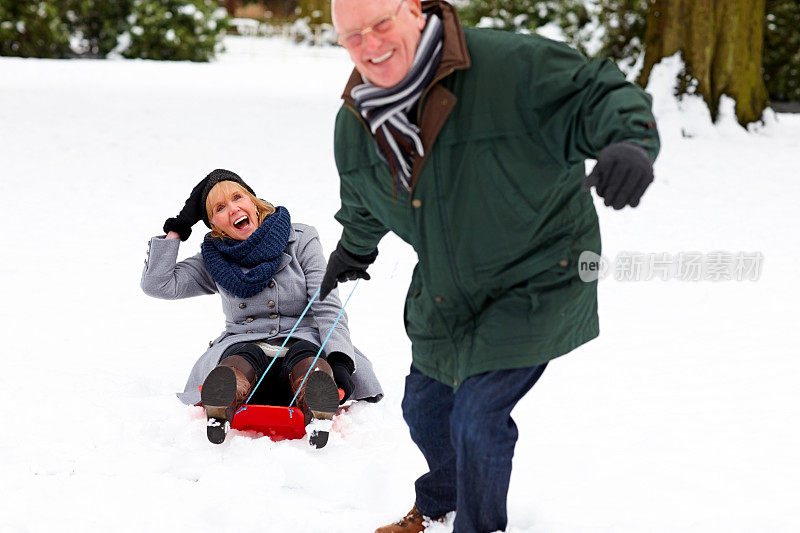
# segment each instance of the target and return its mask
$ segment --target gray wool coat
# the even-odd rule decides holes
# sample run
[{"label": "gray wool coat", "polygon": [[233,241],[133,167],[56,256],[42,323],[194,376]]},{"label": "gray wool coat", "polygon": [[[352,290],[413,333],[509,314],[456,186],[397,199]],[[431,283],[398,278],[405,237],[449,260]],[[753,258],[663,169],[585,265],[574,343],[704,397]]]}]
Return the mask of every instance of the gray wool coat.
[{"label": "gray wool coat", "polygon": [[[250,298],[239,298],[229,293],[215,283],[206,267],[201,253],[177,263],[180,239],[166,239],[162,236],[153,237],[148,244],[148,255],[141,281],[142,291],[151,296],[164,299],[177,299],[216,293],[220,294],[225,318],[225,329],[210,345],[208,349],[195,363],[182,393],[177,394],[180,400],[190,406],[200,402],[199,387],[218,362],[224,350],[234,343],[261,340],[282,339],[287,336],[321,283],[326,268],[326,264],[316,229],[308,225],[293,223],[281,262],[271,281],[263,291]],[[352,399],[380,399],[384,395],[369,360],[351,344],[346,316],[344,312],[324,348],[324,353],[341,352],[349,356],[354,364]],[[335,290],[322,302],[317,298],[293,333],[292,338],[306,340],[320,345],[330,330],[341,307],[341,303]]]}]

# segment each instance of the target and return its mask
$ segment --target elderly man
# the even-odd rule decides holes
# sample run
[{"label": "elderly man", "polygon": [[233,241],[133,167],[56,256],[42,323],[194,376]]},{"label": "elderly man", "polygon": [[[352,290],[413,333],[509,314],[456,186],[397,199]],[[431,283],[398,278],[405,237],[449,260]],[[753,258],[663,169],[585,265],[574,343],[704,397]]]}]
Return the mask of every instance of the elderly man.
[{"label": "elderly man", "polygon": [[[610,61],[589,62],[568,46],[536,36],[461,27],[454,7],[441,0],[334,0],[334,28],[356,67],[346,85],[335,128],[335,156],[341,183],[341,207],[335,218],[344,226],[341,239],[331,256],[322,286],[323,297],[340,281],[369,277],[365,270],[376,259],[379,240],[391,230],[415,248],[418,258],[406,299],[405,328],[412,342],[412,362],[402,405],[412,438],[426,458],[430,470],[416,481],[416,504],[403,520],[377,530],[381,533],[423,531],[427,522],[455,510],[455,533],[502,531],[507,525],[506,500],[517,431],[509,412],[537,381],[549,362],[599,335],[595,281],[580,279],[578,259],[582,251],[600,252],[599,225],[589,189],[593,185],[609,207],[635,207],[653,178],[652,165],[660,146],[648,95],[625,79]],[[598,159],[592,175],[585,179],[584,159]]]}]

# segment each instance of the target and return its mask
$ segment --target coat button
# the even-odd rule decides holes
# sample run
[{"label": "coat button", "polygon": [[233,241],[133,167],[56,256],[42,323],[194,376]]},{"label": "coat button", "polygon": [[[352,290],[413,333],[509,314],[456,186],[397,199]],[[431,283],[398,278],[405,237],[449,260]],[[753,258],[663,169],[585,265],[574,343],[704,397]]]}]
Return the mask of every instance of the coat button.
[{"label": "coat button", "polygon": [[274,319],[278,318],[279,315],[276,313],[271,313],[269,316],[270,319]]},{"label": "coat button", "polygon": [[440,303],[444,301],[444,299],[442,296],[438,295],[434,297],[435,302]]},{"label": "coat button", "polygon": [[558,264],[560,267],[564,267],[568,266],[568,260],[564,259],[563,259],[559,261]]},{"label": "coat button", "polygon": [[240,302],[238,307],[241,309],[245,309],[247,307],[246,303],[242,302],[241,304]]},{"label": "coat button", "polygon": [[420,208],[422,204],[421,200],[418,198],[414,198],[411,203],[414,208]]},{"label": "coat button", "polygon": [[255,319],[252,317],[247,317],[245,321],[245,322],[249,323],[253,321]]},{"label": "coat button", "polygon": [[270,330],[269,334],[271,335],[275,335],[277,332],[277,330],[273,328],[273,329]]},{"label": "coat button", "polygon": [[275,302],[271,300],[267,304],[269,308],[274,308],[275,306]]},{"label": "coat button", "polygon": [[271,280],[268,285],[269,288],[274,288],[275,286],[275,281],[273,280]]}]

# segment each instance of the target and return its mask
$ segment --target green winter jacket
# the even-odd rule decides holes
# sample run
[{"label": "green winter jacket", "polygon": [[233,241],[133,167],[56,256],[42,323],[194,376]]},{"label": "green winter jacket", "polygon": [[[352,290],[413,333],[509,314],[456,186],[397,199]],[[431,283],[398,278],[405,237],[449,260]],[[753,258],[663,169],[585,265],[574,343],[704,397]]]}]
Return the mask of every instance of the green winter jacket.
[{"label": "green winter jacket", "polygon": [[411,193],[395,190],[387,165],[380,160],[368,127],[355,110],[350,90],[362,80],[355,70],[346,88],[335,125],[335,157],[341,181],[341,208],[335,217],[343,226],[341,245],[355,254],[369,255],[390,230],[414,247],[419,256],[405,302],[405,329],[412,342],[412,364],[427,375],[456,389],[466,377],[488,371],[537,365],[568,352],[598,335],[596,283],[579,280],[577,258],[584,249],[600,254],[599,226],[591,195],[582,188],[585,158],[595,158],[603,146],[626,140],[644,147],[654,160],[660,146],[648,95],[625,79],[611,61],[590,62],[568,46],[536,36],[461,27],[453,6],[439,0],[423,3],[423,10],[441,15],[445,30],[443,57],[433,82],[423,94],[414,118],[420,127],[426,156],[414,162]]}]

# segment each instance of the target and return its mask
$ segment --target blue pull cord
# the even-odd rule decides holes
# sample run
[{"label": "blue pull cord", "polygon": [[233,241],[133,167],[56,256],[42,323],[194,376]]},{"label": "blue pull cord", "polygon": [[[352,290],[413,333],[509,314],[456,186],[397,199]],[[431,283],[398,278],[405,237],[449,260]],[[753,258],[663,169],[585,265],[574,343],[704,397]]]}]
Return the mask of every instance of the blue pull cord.
[{"label": "blue pull cord", "polygon": [[272,360],[254,388],[244,403],[242,408],[237,411],[237,414],[246,408],[246,406],[252,398],[256,391],[273,364],[278,360],[278,356],[285,346],[291,336],[305,315],[320,292],[321,287],[319,287],[301,314],[299,318],[282,344],[276,355]]},{"label": "blue pull cord", "polygon": [[[361,278],[357,278],[355,284],[348,297],[342,306],[332,326],[310,366],[303,379],[300,386],[289,404],[290,409],[294,403],[300,391],[303,387],[307,379],[314,367],[324,347],[337,324],[346,306],[356,289]],[[291,408],[290,410],[290,417],[291,415]]]}]

